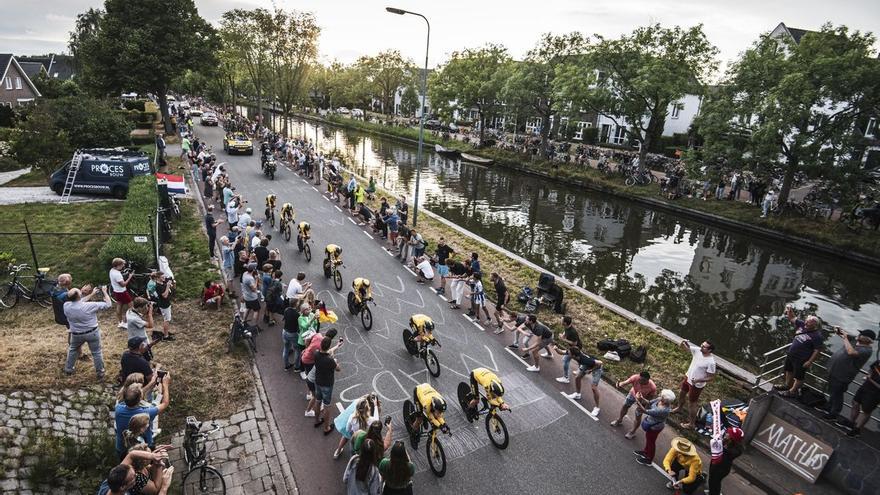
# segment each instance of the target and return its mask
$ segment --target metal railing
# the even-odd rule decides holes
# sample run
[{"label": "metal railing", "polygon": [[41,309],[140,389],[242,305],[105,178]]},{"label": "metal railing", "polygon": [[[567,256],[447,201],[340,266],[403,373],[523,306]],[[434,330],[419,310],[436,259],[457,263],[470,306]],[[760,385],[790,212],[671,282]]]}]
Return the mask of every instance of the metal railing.
[{"label": "metal railing", "polygon": [[[788,350],[792,343],[780,347],[763,353],[764,361],[760,366],[760,370],[752,387],[753,393],[759,391],[769,392],[773,387],[773,383],[784,377],[784,365]],[[831,354],[823,351],[820,356],[806,372],[803,386],[811,389],[828,399],[828,395],[825,391],[827,387],[828,364]],[[844,403],[846,407],[852,408],[852,398],[856,394],[851,389],[859,389],[851,385],[859,380],[856,378],[847,389],[845,394]],[[876,412],[870,417],[880,425],[880,415]],[[867,380],[868,373],[862,368],[858,375]],[[821,370],[821,376],[817,370]]]}]

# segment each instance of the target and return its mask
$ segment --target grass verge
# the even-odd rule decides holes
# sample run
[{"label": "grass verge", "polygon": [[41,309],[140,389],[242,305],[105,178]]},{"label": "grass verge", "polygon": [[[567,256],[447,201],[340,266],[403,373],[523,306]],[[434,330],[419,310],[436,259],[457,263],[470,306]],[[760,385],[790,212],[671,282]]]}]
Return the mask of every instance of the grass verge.
[{"label": "grass verge", "polygon": [[43,186],[47,186],[48,182],[47,178],[43,172],[35,168],[34,168],[29,172],[24,174],[8,182],[2,184],[2,187],[24,187]]}]

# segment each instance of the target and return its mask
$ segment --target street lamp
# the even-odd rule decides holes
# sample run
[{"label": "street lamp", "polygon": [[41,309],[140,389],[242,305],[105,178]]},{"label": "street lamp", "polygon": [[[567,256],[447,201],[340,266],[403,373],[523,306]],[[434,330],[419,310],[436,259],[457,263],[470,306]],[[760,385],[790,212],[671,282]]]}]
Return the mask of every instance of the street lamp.
[{"label": "street lamp", "polygon": [[392,7],[386,7],[387,12],[399,15],[411,14],[422,18],[426,23],[427,27],[426,46],[425,63],[421,88],[421,101],[419,131],[416,171],[416,177],[413,216],[412,226],[416,228],[418,215],[419,187],[423,144],[423,136],[425,116],[425,104],[427,80],[429,46],[430,40],[430,24],[428,20],[424,15],[414,12]]}]

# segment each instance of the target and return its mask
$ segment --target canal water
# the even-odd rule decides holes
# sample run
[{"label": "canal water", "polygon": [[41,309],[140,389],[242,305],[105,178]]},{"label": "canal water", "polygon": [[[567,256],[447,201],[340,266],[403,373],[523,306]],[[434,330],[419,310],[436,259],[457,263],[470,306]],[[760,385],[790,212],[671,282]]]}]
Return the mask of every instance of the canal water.
[{"label": "canal water", "polygon": [[[751,368],[761,364],[764,352],[791,342],[791,326],[780,325],[786,304],[799,308],[813,307],[824,321],[851,331],[870,328],[880,332],[880,283],[877,275],[854,263],[793,249],[785,244],[718,227],[597,192],[562,185],[498,167],[486,167],[445,159],[426,146],[425,165],[421,171],[420,204],[437,214],[692,341],[712,340],[718,354]],[[342,152],[347,166],[389,188],[406,195],[411,206],[415,184],[416,146],[333,126],[316,125],[310,121],[294,120],[289,123],[288,135],[316,140],[320,150]],[[272,115],[274,129],[282,129],[280,117]],[[828,341],[835,347],[840,344],[836,336]]]}]

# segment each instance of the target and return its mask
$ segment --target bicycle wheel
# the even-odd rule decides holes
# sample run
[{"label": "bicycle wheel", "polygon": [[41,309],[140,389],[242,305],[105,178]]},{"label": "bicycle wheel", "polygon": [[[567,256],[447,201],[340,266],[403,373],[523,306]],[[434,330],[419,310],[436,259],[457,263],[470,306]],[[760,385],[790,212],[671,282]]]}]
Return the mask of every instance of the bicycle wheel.
[{"label": "bicycle wheel", "polygon": [[19,296],[18,292],[15,286],[12,282],[1,285],[0,288],[0,305],[6,308],[13,308],[17,304]]},{"label": "bicycle wheel", "polygon": [[412,422],[412,417],[415,410],[415,407],[412,401],[407,399],[404,403],[402,413],[405,426],[409,435],[413,436],[414,434]]},{"label": "bicycle wheel", "polygon": [[275,225],[275,219],[274,212],[271,212],[270,216],[269,214],[269,222],[271,227],[274,227]]},{"label": "bicycle wheel", "polygon": [[235,323],[234,321],[231,325],[229,333],[227,339],[227,352],[230,353],[233,351],[235,344],[236,338],[236,334]]},{"label": "bicycle wheel", "polygon": [[310,247],[307,241],[304,243],[303,250],[306,261],[311,261],[312,258],[311,251]]},{"label": "bicycle wheel", "polygon": [[182,491],[184,495],[199,494],[213,494],[224,495],[226,492],[225,482],[221,473],[216,469],[210,466],[203,466],[186,474],[182,483]]},{"label": "bicycle wheel", "polygon": [[369,331],[372,327],[373,322],[372,318],[372,314],[370,309],[365,302],[360,314],[362,324],[365,330]]},{"label": "bicycle wheel", "polygon": [[446,472],[446,456],[440,441],[434,436],[430,441],[426,442],[426,453],[431,471],[438,477],[443,477]]},{"label": "bicycle wheel", "polygon": [[285,221],[284,226],[285,224],[284,231],[283,235],[284,237],[286,242],[289,242],[291,237],[291,227]]},{"label": "bicycle wheel", "polygon": [[433,350],[429,349],[423,354],[423,358],[426,366],[430,374],[434,377],[438,377],[440,374],[440,364],[438,359],[436,355]]},{"label": "bicycle wheel", "polygon": [[461,408],[469,422],[473,422],[474,417],[473,410],[468,406],[472,398],[471,387],[465,382],[460,382],[457,389],[457,396]]},{"label": "bicycle wheel", "polygon": [[333,277],[334,285],[338,291],[342,289],[342,278],[341,274],[338,269],[335,269],[333,275]]},{"label": "bicycle wheel", "polygon": [[355,298],[354,292],[350,291],[347,296],[347,305],[349,312],[353,315],[357,313],[357,307],[354,300]]},{"label": "bicycle wheel", "polygon": [[627,177],[625,181],[625,185],[630,187],[634,186],[636,182],[634,177],[630,176],[631,177]]},{"label": "bicycle wheel", "polygon": [[51,298],[52,291],[56,284],[48,280],[43,280],[35,285],[31,300],[42,307],[47,308],[52,306]]},{"label": "bicycle wheel", "polygon": [[506,425],[500,416],[496,414],[490,413],[486,415],[485,425],[487,433],[492,444],[499,449],[506,449],[509,444],[509,435]]},{"label": "bicycle wheel", "polygon": [[418,347],[413,338],[412,332],[408,329],[403,329],[403,339],[404,345],[409,354],[415,356],[418,352]]}]

